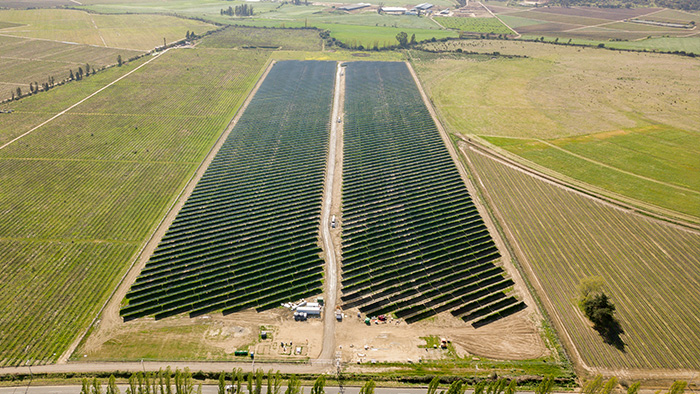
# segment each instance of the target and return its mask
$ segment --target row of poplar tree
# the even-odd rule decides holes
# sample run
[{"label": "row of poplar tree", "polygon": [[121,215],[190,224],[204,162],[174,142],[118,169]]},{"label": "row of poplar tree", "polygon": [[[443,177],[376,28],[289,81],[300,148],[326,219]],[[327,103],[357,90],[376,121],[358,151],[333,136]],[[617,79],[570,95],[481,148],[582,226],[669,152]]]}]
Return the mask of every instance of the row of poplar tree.
[{"label": "row of poplar tree", "polygon": [[[305,394],[299,376],[291,375],[284,386],[282,377],[279,371],[275,372],[271,370],[266,373],[260,369],[255,372],[244,373],[241,368],[234,368],[231,374],[221,373],[218,380],[218,394],[264,394],[283,394]],[[201,394],[202,382],[196,385],[188,368],[181,372],[178,368],[174,373],[169,368],[155,372],[134,372],[129,379],[125,394]],[[501,378],[478,381],[473,387],[473,394],[517,394],[517,381],[513,379]],[[625,392],[619,389],[619,380],[614,377],[606,380],[599,375],[584,383],[580,394],[608,394]],[[105,391],[97,378],[90,380],[83,378],[81,394],[121,394],[113,374],[109,379]],[[434,377],[428,386],[426,394],[464,394],[468,386],[466,379],[455,378],[446,389],[440,390],[440,377]],[[543,378],[535,387],[528,387],[535,394],[552,394],[555,384],[555,379],[551,377]],[[326,376],[320,375],[314,382],[309,394],[325,394]],[[657,394],[683,394],[688,383],[676,380],[667,392],[658,391]],[[370,379],[361,388],[358,394],[374,394],[375,382]],[[638,394],[640,383],[635,383],[626,387],[627,394]]]}]

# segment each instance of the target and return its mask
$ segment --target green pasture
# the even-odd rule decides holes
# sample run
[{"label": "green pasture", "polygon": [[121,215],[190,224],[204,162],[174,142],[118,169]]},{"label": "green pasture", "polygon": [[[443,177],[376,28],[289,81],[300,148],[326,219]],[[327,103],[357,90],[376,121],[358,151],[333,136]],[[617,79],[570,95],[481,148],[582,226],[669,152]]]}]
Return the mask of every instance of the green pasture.
[{"label": "green pasture", "polygon": [[259,47],[269,47],[273,48],[277,47],[284,50],[320,51],[322,47],[322,42],[318,31],[314,30],[290,29],[274,29],[239,27],[231,27],[206,37],[201,40],[200,47],[209,48],[239,48],[248,46]]},{"label": "green pasture", "polygon": [[700,218],[700,179],[696,176],[700,171],[700,137],[697,133],[660,126],[552,140],[544,142],[535,140],[495,138],[483,137],[488,141],[533,162],[575,179],[625,196]]}]

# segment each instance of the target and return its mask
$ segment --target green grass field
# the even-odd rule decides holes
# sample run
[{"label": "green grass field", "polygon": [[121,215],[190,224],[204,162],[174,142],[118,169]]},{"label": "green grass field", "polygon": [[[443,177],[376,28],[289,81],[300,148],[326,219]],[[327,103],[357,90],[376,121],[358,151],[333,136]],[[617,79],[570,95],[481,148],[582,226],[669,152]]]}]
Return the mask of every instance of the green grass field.
[{"label": "green grass field", "polygon": [[[700,284],[700,234],[622,210],[531,176],[476,152],[467,149],[467,156],[492,208],[496,210],[501,226],[507,228],[515,242],[514,247],[522,251],[527,260],[519,262],[530,269],[525,269],[566,344],[569,336],[586,366],[613,370],[641,368],[652,369],[697,369],[700,365],[700,332],[693,327],[700,312],[700,295],[696,290]],[[621,349],[605,343],[592,328],[577,306],[578,285],[582,279],[590,276],[601,276],[604,280],[604,290],[613,300],[624,334],[620,336],[625,346]]]},{"label": "green grass field", "polygon": [[321,24],[316,27],[330,30],[332,37],[353,47],[361,45],[368,49],[376,46],[380,48],[387,46],[398,45],[396,35],[401,32],[407,32],[409,39],[414,33],[417,41],[431,40],[433,38],[439,39],[447,37],[456,37],[458,33],[451,30],[437,30],[393,28],[394,27],[368,27],[349,25],[325,25]]},{"label": "green grass field", "polygon": [[206,48],[229,48],[254,47],[277,47],[283,50],[316,51],[320,51],[322,47],[322,43],[319,35],[319,31],[312,30],[290,29],[283,30],[241,27],[231,27],[203,38],[199,46]]},{"label": "green grass field", "polygon": [[[700,185],[696,182],[697,162],[692,161],[700,150],[700,139],[696,138],[700,121],[700,96],[687,94],[700,88],[700,80],[692,77],[697,67],[695,60],[679,56],[632,53],[508,41],[481,41],[432,44],[435,49],[454,49],[459,45],[463,50],[521,55],[529,54],[527,58],[509,59],[499,58],[481,61],[443,60],[413,60],[417,70],[450,131],[457,134],[491,137],[525,138],[515,146],[512,139],[490,139],[493,143],[544,166],[595,186],[664,208],[699,218]],[[606,139],[595,137],[622,130],[634,131]],[[542,140],[561,147],[564,151],[530,140]],[[667,182],[690,190],[667,187]],[[589,161],[578,158],[574,154],[586,157]],[[596,160],[614,168],[599,165]],[[657,163],[651,169],[650,161]]]},{"label": "green grass field", "polygon": [[85,72],[87,63],[94,69],[98,69],[108,65],[117,63],[117,56],[121,56],[125,60],[142,53],[141,51],[137,51],[98,47],[81,44],[67,44],[51,41],[9,37],[0,37],[0,90],[0,99],[10,98],[17,87],[21,88],[23,93],[29,92],[29,84],[35,82],[41,85],[48,81],[48,77],[53,77],[55,83],[67,79],[71,69],[75,74],[80,66]]},{"label": "green grass field", "polygon": [[162,15],[105,15],[89,13],[83,11],[60,9],[38,9],[34,10],[0,10],[0,21],[14,23],[23,25],[3,29],[2,33],[8,35],[49,40],[134,50],[150,50],[157,46],[163,45],[164,37],[167,42],[171,42],[183,39],[187,31],[193,31],[198,34],[215,29],[215,26],[202,22]]},{"label": "green grass field", "polygon": [[[5,214],[0,229],[2,279],[0,329],[3,346],[0,355],[1,365],[40,364],[55,361],[88,325],[124,273],[135,254],[230,120],[255,82],[268,58],[267,51],[232,51],[208,49],[179,49],[170,51],[58,118],[0,150],[0,210]],[[0,129],[0,140],[5,141],[31,128],[137,66],[144,61],[110,69],[91,77],[2,107],[16,109],[13,114],[4,114]]]},{"label": "green grass field", "polygon": [[505,144],[504,149],[560,173],[604,189],[696,217],[700,217],[700,179],[697,175],[700,171],[700,137],[698,133],[665,127],[653,126],[647,128],[607,132],[583,136],[543,141],[515,139],[510,140],[485,138],[496,145]]},{"label": "green grass field", "polygon": [[499,34],[514,34],[514,32],[504,25],[496,18],[479,18],[457,17],[435,17],[435,20],[441,25],[448,28],[466,32],[486,33]]}]

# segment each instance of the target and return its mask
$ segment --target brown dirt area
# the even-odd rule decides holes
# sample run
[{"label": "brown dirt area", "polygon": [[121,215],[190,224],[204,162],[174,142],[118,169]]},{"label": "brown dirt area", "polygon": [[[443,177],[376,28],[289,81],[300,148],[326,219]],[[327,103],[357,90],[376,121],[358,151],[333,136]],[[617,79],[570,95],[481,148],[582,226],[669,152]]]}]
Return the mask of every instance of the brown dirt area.
[{"label": "brown dirt area", "polygon": [[551,354],[542,341],[539,331],[526,310],[478,329],[474,328],[448,313],[439,314],[433,318],[409,325],[402,320],[391,319],[384,322],[375,322],[368,326],[364,322],[364,314],[360,320],[357,316],[358,310],[355,308],[344,311],[346,316],[342,322],[336,325],[336,340],[343,362],[357,363],[373,362],[416,362],[443,358],[448,355],[445,350],[421,348],[427,343],[421,337],[436,336],[450,340],[458,357],[477,356],[493,359],[522,360],[545,357]]}]

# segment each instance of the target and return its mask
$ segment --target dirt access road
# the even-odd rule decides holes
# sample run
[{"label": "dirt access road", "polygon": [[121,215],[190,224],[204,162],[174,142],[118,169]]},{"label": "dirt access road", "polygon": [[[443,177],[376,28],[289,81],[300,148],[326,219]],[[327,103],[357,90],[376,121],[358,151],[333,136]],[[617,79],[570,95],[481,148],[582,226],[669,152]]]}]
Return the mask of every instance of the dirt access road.
[{"label": "dirt access road", "polygon": [[338,289],[338,279],[337,250],[331,232],[331,211],[334,205],[334,194],[338,193],[340,189],[334,188],[334,183],[339,184],[341,179],[336,179],[336,168],[340,167],[336,161],[338,151],[342,152],[342,145],[339,145],[338,130],[342,130],[342,124],[341,113],[344,101],[344,77],[342,63],[337,63],[333,105],[331,120],[329,150],[321,220],[321,231],[324,249],[326,257],[325,306],[322,350],[316,363],[331,363],[335,356],[335,313]]}]

